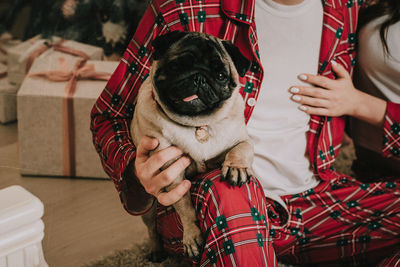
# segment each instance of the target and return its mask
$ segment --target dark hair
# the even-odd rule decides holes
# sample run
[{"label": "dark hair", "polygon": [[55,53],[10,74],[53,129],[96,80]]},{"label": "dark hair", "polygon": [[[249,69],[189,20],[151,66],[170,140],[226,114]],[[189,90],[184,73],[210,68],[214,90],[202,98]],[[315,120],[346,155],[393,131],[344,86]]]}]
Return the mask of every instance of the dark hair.
[{"label": "dark hair", "polygon": [[389,53],[386,37],[387,37],[387,33],[389,26],[394,24],[400,20],[400,0],[379,0],[377,1],[371,1],[372,3],[368,5],[365,9],[361,10],[360,14],[358,30],[359,30],[368,23],[373,20],[384,15],[388,15],[388,18],[384,21],[380,27],[380,38],[384,47],[385,53]]}]

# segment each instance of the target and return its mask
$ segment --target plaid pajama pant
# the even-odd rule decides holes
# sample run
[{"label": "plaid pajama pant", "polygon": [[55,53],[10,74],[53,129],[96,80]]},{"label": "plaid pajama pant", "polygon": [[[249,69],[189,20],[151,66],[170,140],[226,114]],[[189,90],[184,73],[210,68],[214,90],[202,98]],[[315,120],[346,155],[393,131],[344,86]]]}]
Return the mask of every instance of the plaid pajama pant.
[{"label": "plaid pajama pant", "polygon": [[[287,206],[288,212],[278,203],[265,197],[262,189],[256,178],[239,188],[220,181],[220,171],[217,170],[203,175],[193,183],[191,190],[192,199],[205,241],[204,250],[198,262],[192,262],[198,266],[277,266],[277,260],[291,264],[331,266],[400,266],[400,184],[398,180],[366,184],[358,182],[353,178],[344,176],[327,182],[321,182],[317,187],[302,193],[281,197]],[[172,207],[158,206],[157,226],[166,250],[176,254],[182,254],[182,227],[179,217]]]}]

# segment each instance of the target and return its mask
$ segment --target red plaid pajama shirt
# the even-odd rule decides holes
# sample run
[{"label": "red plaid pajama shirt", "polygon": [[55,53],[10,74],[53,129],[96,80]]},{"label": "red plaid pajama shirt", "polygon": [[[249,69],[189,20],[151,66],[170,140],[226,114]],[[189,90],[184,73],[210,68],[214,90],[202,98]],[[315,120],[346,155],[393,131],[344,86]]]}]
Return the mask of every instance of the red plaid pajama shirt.
[{"label": "red plaid pajama shirt", "polygon": [[[399,179],[395,177],[387,182],[363,184],[350,177],[335,172],[331,166],[339,151],[345,123],[343,118],[336,118],[311,116],[307,149],[314,172],[321,181],[317,187],[296,195],[282,197],[287,206],[287,211],[277,203],[265,197],[256,178],[241,188],[229,186],[219,180],[220,171],[216,170],[202,175],[194,181],[191,190],[201,229],[206,240],[203,253],[197,264],[201,266],[211,265],[220,266],[276,266],[276,259],[295,264],[372,265],[381,261],[381,266],[391,266],[400,265],[399,241],[400,226]],[[249,119],[257,99],[264,71],[260,64],[254,18],[254,1],[202,0],[154,0],[149,6],[119,65],[93,108],[91,129],[95,146],[101,158],[105,170],[113,180],[126,210],[133,215],[144,214],[153,204],[154,198],[147,194],[132,173],[126,171],[137,154],[129,132],[129,127],[135,107],[135,101],[140,85],[148,76],[152,54],[151,41],[159,35],[174,30],[196,31],[205,32],[223,39],[231,40],[253,64],[241,82],[241,93],[246,103],[245,118]],[[325,0],[324,5],[323,31],[320,53],[319,74],[333,79],[330,62],[333,58],[351,72],[355,63],[355,34],[359,8],[363,0]],[[182,229],[179,218],[172,207],[159,207],[157,225],[167,250],[182,254]],[[389,102],[384,124],[383,155],[390,157],[400,157],[400,105]]]}]

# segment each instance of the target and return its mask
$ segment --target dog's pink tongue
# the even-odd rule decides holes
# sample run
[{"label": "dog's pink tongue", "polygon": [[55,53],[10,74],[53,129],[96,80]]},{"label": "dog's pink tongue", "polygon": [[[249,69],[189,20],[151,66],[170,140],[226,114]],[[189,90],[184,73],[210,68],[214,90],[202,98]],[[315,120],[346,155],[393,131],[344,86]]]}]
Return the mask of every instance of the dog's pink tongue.
[{"label": "dog's pink tongue", "polygon": [[195,93],[195,95],[190,96],[183,99],[184,102],[189,102],[193,100],[198,98],[198,97]]}]

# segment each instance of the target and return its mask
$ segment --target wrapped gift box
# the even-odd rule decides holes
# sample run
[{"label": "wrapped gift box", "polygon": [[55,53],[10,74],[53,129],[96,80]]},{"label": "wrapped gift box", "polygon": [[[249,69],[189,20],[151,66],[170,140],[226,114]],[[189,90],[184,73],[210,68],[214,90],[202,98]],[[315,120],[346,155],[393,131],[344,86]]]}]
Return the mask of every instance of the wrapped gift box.
[{"label": "wrapped gift box", "polygon": [[[74,118],[72,122],[73,129],[67,129],[67,133],[72,133],[74,146],[69,150],[65,147],[65,143],[68,138],[62,135],[66,132],[64,126],[70,117],[64,111],[66,96],[65,90],[67,82],[54,82],[42,77],[34,77],[30,75],[48,70],[59,70],[61,65],[65,69],[72,70],[79,59],[71,57],[63,58],[52,57],[48,58],[44,57],[35,61],[29,73],[25,79],[17,95],[18,109],[18,125],[20,156],[20,171],[24,175],[67,176],[101,178],[108,178],[101,165],[99,157],[92,143],[92,135],[90,131],[90,112],[96,100],[106,85],[106,81],[90,80],[86,79],[78,80],[76,84],[76,90],[72,98],[71,109],[68,114],[72,114]],[[86,65],[94,64],[96,72],[106,72],[111,75],[119,62],[93,61],[88,61]],[[71,155],[74,159],[71,164],[74,171],[67,170],[69,165],[65,163]]]},{"label": "wrapped gift box", "polygon": [[1,63],[0,64],[0,123],[5,123],[13,121],[17,119],[16,111],[17,107],[16,100],[17,86],[13,85],[8,82],[7,75],[7,66]]},{"label": "wrapped gift box", "polygon": [[[40,36],[36,36],[9,49],[8,54],[8,78],[10,83],[20,85],[22,82],[27,72],[27,64],[29,66],[30,56],[34,54],[39,54],[36,59],[44,57],[49,54],[66,54],[62,52],[55,51],[56,48],[52,45],[56,44],[61,46],[64,48],[69,48],[74,51],[84,52],[91,60],[103,60],[103,48],[85,44],[70,40],[63,40],[57,36],[50,39],[41,39]],[[45,51],[40,54],[39,51]]]},{"label": "wrapped gift box", "polygon": [[7,62],[8,52],[11,48],[16,46],[20,44],[22,42],[19,40],[13,39],[13,37],[8,33],[2,33],[4,34],[0,35],[0,63],[6,64]]}]

